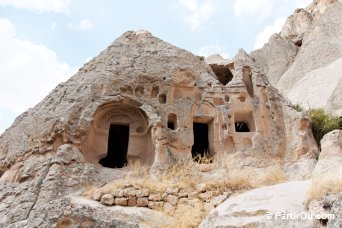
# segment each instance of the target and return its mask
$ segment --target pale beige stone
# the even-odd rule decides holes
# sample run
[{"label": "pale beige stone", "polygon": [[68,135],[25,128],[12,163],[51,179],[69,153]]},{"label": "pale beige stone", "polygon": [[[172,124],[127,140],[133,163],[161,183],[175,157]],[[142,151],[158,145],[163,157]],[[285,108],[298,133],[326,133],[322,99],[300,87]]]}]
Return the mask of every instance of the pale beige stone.
[{"label": "pale beige stone", "polygon": [[127,206],[137,206],[137,197],[133,197],[135,196],[131,197],[128,197]]},{"label": "pale beige stone", "polygon": [[123,191],[123,195],[126,197],[132,197],[136,196],[136,189],[133,187],[129,187],[131,188],[125,188]]},{"label": "pale beige stone", "polygon": [[167,202],[175,206],[176,204],[177,206],[178,198],[178,197],[174,195],[171,194],[167,196]]},{"label": "pale beige stone", "polygon": [[111,190],[111,194],[112,193],[114,197],[123,197],[124,195],[124,191],[121,189],[113,189],[115,190]]},{"label": "pale beige stone", "polygon": [[136,190],[136,196],[139,198],[144,197],[148,197],[149,195],[149,190],[144,188]]},{"label": "pale beige stone", "polygon": [[104,194],[101,190],[97,189],[93,192],[92,198],[97,201],[100,201],[102,197]]},{"label": "pale beige stone", "polygon": [[163,200],[162,195],[163,194],[157,193],[152,193],[154,194],[150,194],[148,197],[149,200],[154,201],[162,201]]},{"label": "pale beige stone", "polygon": [[105,205],[110,206],[114,204],[114,198],[112,194],[105,194],[101,197],[101,201],[100,202]]},{"label": "pale beige stone", "polygon": [[162,210],[164,206],[164,202],[160,201],[149,201],[148,204],[148,208],[152,209],[161,210]]},{"label": "pale beige stone", "polygon": [[128,204],[128,198],[127,198],[121,197],[123,198],[115,198],[115,205],[123,206],[127,206]]},{"label": "pale beige stone", "polygon": [[137,201],[137,206],[140,207],[147,207],[149,202],[147,197],[140,197],[142,198],[138,198]]}]

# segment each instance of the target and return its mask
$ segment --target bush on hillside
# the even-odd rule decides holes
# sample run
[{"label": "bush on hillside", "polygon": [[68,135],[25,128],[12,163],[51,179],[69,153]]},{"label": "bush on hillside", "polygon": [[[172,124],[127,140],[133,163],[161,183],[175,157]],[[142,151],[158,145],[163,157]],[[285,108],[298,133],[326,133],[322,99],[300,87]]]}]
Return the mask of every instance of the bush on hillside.
[{"label": "bush on hillside", "polygon": [[325,111],[321,108],[311,109],[307,110],[303,109],[300,105],[297,104],[290,106],[294,109],[300,112],[304,112],[308,114],[311,120],[311,127],[313,135],[319,146],[320,146],[320,142],[324,135],[336,129],[342,129],[342,118],[334,116],[331,114]]},{"label": "bush on hillside", "polygon": [[311,127],[314,137],[320,146],[320,142],[324,135],[336,129],[342,129],[342,118],[336,117],[331,114],[326,112],[321,108],[317,109],[311,109],[307,111],[311,119]]}]

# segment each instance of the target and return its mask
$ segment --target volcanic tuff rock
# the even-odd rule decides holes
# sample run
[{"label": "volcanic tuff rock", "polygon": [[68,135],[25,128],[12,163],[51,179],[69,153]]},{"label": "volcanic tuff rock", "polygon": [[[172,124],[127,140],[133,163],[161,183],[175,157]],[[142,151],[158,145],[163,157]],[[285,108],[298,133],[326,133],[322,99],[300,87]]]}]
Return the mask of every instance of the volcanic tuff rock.
[{"label": "volcanic tuff rock", "polygon": [[317,163],[314,171],[314,175],[318,175],[328,173],[330,173],[342,175],[342,130],[334,130],[325,135],[321,141],[321,147],[322,149],[320,154],[319,157],[318,163]]},{"label": "volcanic tuff rock", "polygon": [[[116,209],[107,210],[104,217],[97,216],[104,207],[97,203],[74,199],[81,197],[81,190],[90,185],[101,186],[125,174],[125,169],[108,169],[100,165],[112,168],[124,166],[125,162],[138,162],[157,168],[177,159],[191,159],[192,153],[209,152],[214,159],[221,155],[229,154],[235,156],[234,168],[241,168],[247,165],[251,167],[264,168],[270,165],[278,165],[284,169],[291,179],[302,179],[310,176],[315,164],[318,150],[311,133],[308,117],[292,109],[279,93],[271,85],[251,57],[241,49],[234,60],[223,67],[211,68],[202,58],[164,42],[145,31],[130,32],[124,34],[99,55],[80,69],[78,73],[66,82],[59,85],[41,102],[18,117],[10,128],[0,136],[0,224],[50,227],[59,224],[117,225],[116,215],[120,222],[134,226],[145,224],[146,220],[139,215],[141,211],[157,218],[161,217],[148,209],[139,209],[133,222],[124,210],[116,214]],[[111,136],[111,125],[127,126],[129,141],[123,158],[112,152],[108,143]],[[207,148],[194,142],[194,122],[208,128],[207,132],[203,129],[208,139]],[[112,205],[112,197],[105,196],[102,201]],[[162,217],[164,223],[172,221]],[[122,133],[113,132],[123,138]],[[193,144],[197,149],[192,151]]]},{"label": "volcanic tuff rock", "polygon": [[[337,185],[341,182],[342,168],[342,130],[335,130],[325,135],[321,142],[322,152],[321,152],[311,180],[290,182],[254,189],[234,196],[226,200],[216,208],[210,212],[206,219],[201,223],[200,227],[218,227],[235,226],[240,227],[245,226],[264,227],[341,227],[342,222],[342,193],[326,194],[322,198],[312,199],[308,198],[310,190],[319,191],[318,188],[334,188],[334,186],[323,186],[326,184]],[[283,213],[292,215],[303,213],[308,215],[333,214],[336,218],[330,219],[281,219],[280,214]],[[273,216],[265,218],[266,212]],[[327,182],[323,179],[329,179],[335,182]],[[319,185],[321,181],[322,186]]]},{"label": "volcanic tuff rock", "polygon": [[[223,227],[293,227],[313,227],[314,220],[306,219],[281,219],[277,213],[309,213],[305,210],[304,205],[306,191],[309,185],[309,181],[296,181],[254,189],[228,199],[212,211],[210,213],[208,217],[200,224],[200,228]],[[266,213],[271,217],[265,218]]]},{"label": "volcanic tuff rock", "polygon": [[272,36],[267,44],[262,48],[252,52],[250,55],[254,58],[259,66],[263,68],[271,83],[295,104],[300,104],[307,108],[313,108],[322,107],[340,116],[342,115],[342,33],[342,1],[332,0],[315,0],[311,5],[304,9],[297,9],[287,20],[283,27],[281,32]]}]

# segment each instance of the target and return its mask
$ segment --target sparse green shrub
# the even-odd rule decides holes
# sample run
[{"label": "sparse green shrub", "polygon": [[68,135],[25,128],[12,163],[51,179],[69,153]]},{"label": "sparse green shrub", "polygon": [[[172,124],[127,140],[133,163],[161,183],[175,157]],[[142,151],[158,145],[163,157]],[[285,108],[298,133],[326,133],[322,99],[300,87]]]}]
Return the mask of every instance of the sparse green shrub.
[{"label": "sparse green shrub", "polygon": [[320,142],[324,135],[333,130],[338,129],[342,129],[342,118],[336,117],[326,112],[321,108],[317,108],[319,109],[311,109],[307,111],[307,112],[311,119],[311,127],[313,134],[314,137],[320,146]]},{"label": "sparse green shrub", "polygon": [[308,114],[311,120],[311,127],[313,135],[319,146],[320,146],[320,142],[324,135],[333,130],[338,129],[342,129],[342,118],[334,116],[331,114],[325,111],[321,108],[318,108],[306,110],[299,105],[297,104],[295,105],[291,105],[291,108],[295,109],[295,110],[300,112],[304,112]]},{"label": "sparse green shrub", "polygon": [[292,103],[291,105],[289,106],[299,112],[304,112],[303,108],[298,104],[293,105]]}]

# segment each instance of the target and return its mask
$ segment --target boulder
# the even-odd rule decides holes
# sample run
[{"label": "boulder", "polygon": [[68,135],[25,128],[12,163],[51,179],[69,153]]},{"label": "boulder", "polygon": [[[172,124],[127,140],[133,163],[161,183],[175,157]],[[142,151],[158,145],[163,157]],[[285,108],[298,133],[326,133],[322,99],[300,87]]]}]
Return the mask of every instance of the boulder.
[{"label": "boulder", "polygon": [[93,192],[92,198],[97,201],[100,201],[102,197],[104,194],[101,190],[97,189]]},{"label": "boulder", "polygon": [[103,204],[109,206],[113,205],[114,203],[114,198],[112,194],[104,194],[101,198],[101,202],[100,200],[101,204]]},{"label": "boulder", "polygon": [[240,227],[244,226],[261,227],[310,227],[314,224],[312,220],[281,219],[281,214],[284,213],[290,214],[291,213],[296,214],[304,212],[304,213],[308,213],[304,205],[306,197],[306,192],[309,185],[309,181],[294,181],[296,182],[291,182],[280,184],[254,189],[241,194],[236,195],[229,198],[212,211],[205,220],[203,220],[199,227],[203,228],[208,227]]},{"label": "boulder", "polygon": [[342,130],[335,130],[326,134],[321,141],[321,147],[322,149],[317,163],[314,170],[314,175],[323,175],[329,173],[334,174],[337,176],[342,176]]}]

